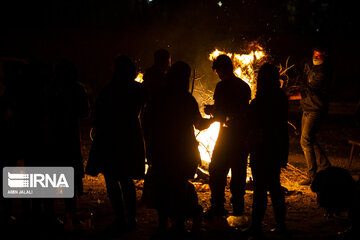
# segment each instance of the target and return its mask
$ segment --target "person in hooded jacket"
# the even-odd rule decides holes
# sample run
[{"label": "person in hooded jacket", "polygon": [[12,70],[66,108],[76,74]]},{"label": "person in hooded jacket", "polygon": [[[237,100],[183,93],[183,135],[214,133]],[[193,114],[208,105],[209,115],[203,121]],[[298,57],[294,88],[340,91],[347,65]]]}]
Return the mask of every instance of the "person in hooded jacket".
[{"label": "person in hooded jacket", "polygon": [[285,168],[287,164],[289,147],[287,119],[288,103],[287,98],[280,86],[278,69],[273,65],[269,63],[265,63],[261,67],[258,73],[256,98],[250,103],[250,112],[251,120],[249,140],[250,140],[250,165],[253,177],[254,185],[254,190],[251,231],[253,233],[261,233],[261,227],[267,205],[267,192],[269,190],[274,212],[277,227],[273,230],[281,233],[286,232],[286,228],[285,219],[286,215],[285,200],[283,189],[280,183],[280,176],[281,168]]},{"label": "person in hooded jacket", "polygon": [[167,227],[167,221],[169,217],[176,223],[174,227],[177,232],[182,232],[184,229],[184,223],[186,219],[193,218],[198,220],[202,213],[202,209],[198,202],[197,195],[193,186],[188,180],[194,178],[194,175],[200,162],[200,154],[198,150],[198,143],[195,137],[194,127],[200,130],[208,128],[212,121],[201,117],[196,99],[189,92],[189,79],[191,71],[189,65],[184,62],[180,61],[172,65],[166,77],[167,81],[167,85],[166,90],[154,98],[149,109],[149,121],[150,125],[149,140],[151,141],[146,150],[150,152],[151,157],[148,161],[152,172],[152,178],[155,188],[155,208],[157,209],[159,218],[159,231],[164,232]]}]

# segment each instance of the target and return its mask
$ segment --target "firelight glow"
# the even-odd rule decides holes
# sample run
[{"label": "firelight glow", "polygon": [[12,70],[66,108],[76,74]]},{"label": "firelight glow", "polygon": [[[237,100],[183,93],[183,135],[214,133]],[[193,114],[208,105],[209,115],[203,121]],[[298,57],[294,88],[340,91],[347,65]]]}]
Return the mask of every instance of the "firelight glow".
[{"label": "firelight glow", "polygon": [[140,74],[139,72],[135,79],[136,82],[142,83],[143,81],[143,73],[140,72]]},{"label": "firelight glow", "polygon": [[[262,47],[257,44],[253,44],[251,50],[244,54],[230,53],[216,49],[211,53],[209,55],[209,60],[212,61],[216,59],[220,54],[225,54],[231,58],[233,62],[234,68],[234,74],[246,82],[250,86],[252,94],[252,100],[255,96],[256,90],[256,66],[262,65],[261,64],[266,57],[266,53]],[[219,134],[220,126],[220,122],[215,122],[208,127],[210,128],[200,131],[194,128],[194,132],[197,140],[199,144],[198,148],[201,156],[202,166],[208,167],[209,163],[210,163],[215,144]],[[136,78],[135,81],[142,83],[143,81],[143,74],[139,73]],[[248,175],[247,179],[248,181],[251,174],[248,168]],[[205,115],[204,115],[204,117],[210,117]],[[231,176],[230,172],[228,176]]]},{"label": "firelight glow", "polygon": [[209,60],[213,61],[220,55],[224,54],[228,56],[232,59],[234,67],[234,74],[243,80],[250,86],[252,94],[252,98],[256,97],[255,96],[256,90],[256,85],[255,66],[262,62],[266,55],[265,51],[262,47],[258,45],[254,45],[254,49],[248,53],[244,54],[233,53],[229,53],[216,49],[211,53],[209,55]]}]

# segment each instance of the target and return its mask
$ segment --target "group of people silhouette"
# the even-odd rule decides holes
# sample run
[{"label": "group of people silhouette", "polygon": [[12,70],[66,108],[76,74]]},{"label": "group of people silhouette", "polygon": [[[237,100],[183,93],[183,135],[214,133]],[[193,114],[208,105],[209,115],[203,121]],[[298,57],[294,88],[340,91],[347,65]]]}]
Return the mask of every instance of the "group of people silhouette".
[{"label": "group of people silhouette", "polygon": [[[247,232],[255,236],[260,235],[267,204],[267,192],[270,193],[276,225],[273,231],[280,234],[287,234],[285,197],[280,181],[280,171],[287,166],[289,146],[287,118],[288,112],[288,97],[280,87],[279,72],[276,66],[265,62],[258,71],[256,94],[252,102],[250,86],[234,75],[232,60],[227,55],[220,55],[213,62],[212,68],[220,79],[215,88],[213,105],[205,105],[204,111],[210,118],[202,117],[196,100],[189,91],[191,67],[181,60],[171,64],[171,56],[167,50],[160,49],[154,53],[154,64],[145,72],[143,84],[134,81],[137,68],[128,56],[122,55],[114,59],[112,80],[101,92],[93,107],[93,125],[95,133],[87,163],[84,167],[81,151],[79,119],[89,116],[91,110],[90,101],[85,89],[77,80],[77,72],[74,64],[64,58],[52,68],[40,63],[29,64],[21,75],[4,74],[2,83],[3,89],[0,104],[1,135],[0,139],[2,166],[16,166],[21,158],[24,166],[72,166],[75,170],[75,197],[65,200],[67,224],[75,225],[81,223],[77,217],[77,197],[83,193],[82,179],[85,173],[96,177],[100,172],[104,175],[107,192],[116,218],[109,228],[110,231],[122,233],[136,229],[136,198],[135,179],[144,179],[143,200],[148,206],[158,211],[158,231],[160,235],[167,231],[169,218],[174,222],[173,229],[180,234],[185,231],[185,220],[192,219],[194,232],[198,229],[203,218],[210,219],[226,216],[225,203],[225,190],[229,169],[232,173],[230,182],[232,215],[241,216],[245,214],[244,202],[248,157],[249,155],[254,187],[251,223]],[[220,129],[209,168],[209,184],[211,192],[210,207],[205,213],[199,203],[197,194],[191,182],[200,163],[200,155],[194,129],[202,130],[207,128],[215,121],[220,122]],[[48,224],[56,221],[54,199],[24,199],[23,211],[30,221],[35,218],[45,218]],[[3,210],[7,222],[12,218],[12,199],[3,199]],[[145,164],[149,166],[145,175]]]},{"label": "group of people silhouette", "polygon": [[[73,166],[75,171],[75,197],[64,201],[67,213],[67,224],[76,224],[77,198],[83,192],[82,179],[85,173],[94,176],[103,173],[107,191],[116,218],[110,229],[121,232],[136,229],[136,193],[133,179],[145,179],[144,200],[158,212],[159,232],[166,232],[169,217],[173,221],[175,231],[183,232],[185,219],[193,219],[193,229],[199,226],[202,219],[226,215],[224,204],[228,170],[232,171],[231,185],[233,215],[240,216],[244,214],[244,202],[247,160],[250,152],[255,187],[252,232],[261,231],[261,224],[266,207],[266,191],[270,190],[274,205],[278,231],[285,231],[285,203],[280,182],[280,168],[287,164],[287,100],[279,85],[279,75],[275,66],[269,63],[264,64],[259,71],[256,99],[250,104],[251,90],[245,82],[235,76],[231,59],[225,55],[220,55],[213,63],[213,69],[221,80],[217,85],[214,94],[214,105],[205,105],[205,111],[211,118],[203,118],[196,100],[189,91],[191,68],[186,62],[178,61],[171,65],[171,56],[167,50],[161,49],[154,53],[154,64],[145,72],[143,84],[136,82],[136,67],[129,57],[124,55],[116,57],[113,64],[113,74],[111,82],[103,88],[92,109],[93,117],[94,137],[86,166],[84,166],[81,151],[79,119],[89,116],[91,109],[89,97],[85,89],[77,80],[77,71],[73,63],[63,58],[53,67],[37,62],[25,65],[20,74],[9,71],[4,74],[2,85],[4,90],[1,99],[1,126],[2,166],[16,166],[21,158],[23,166]],[[215,121],[220,121],[221,127],[210,166],[211,207],[204,214],[194,187],[189,181],[194,175],[200,163],[200,155],[194,129],[202,130],[207,128]],[[23,211],[29,219],[45,217],[48,223],[55,221],[54,199],[24,199]],[[12,216],[12,199],[4,199],[4,211],[8,217]],[[149,167],[145,177],[145,164]]]},{"label": "group of people silhouette", "polygon": [[[135,67],[128,56],[120,56],[115,59],[113,81],[103,90],[95,104],[94,118],[95,136],[86,171],[96,176],[100,172],[104,174],[109,197],[116,216],[113,228],[125,230],[136,228],[135,190],[133,179],[144,178],[145,157],[149,167],[145,179],[143,200],[158,212],[158,222],[159,232],[166,232],[169,217],[174,223],[173,229],[180,233],[185,230],[184,221],[192,218],[194,230],[199,226],[203,217],[208,219],[225,216],[225,187],[227,183],[227,175],[231,168],[232,174],[230,186],[232,197],[233,215],[241,217],[244,213],[244,202],[247,160],[250,153],[255,187],[252,222],[249,232],[259,234],[267,203],[267,190],[271,194],[277,223],[275,231],[282,233],[286,232],[285,215],[285,200],[283,190],[280,184],[280,168],[286,166],[288,151],[287,112],[287,98],[279,84],[279,73],[276,67],[269,63],[263,65],[259,72],[256,98],[249,104],[251,97],[250,87],[243,81],[234,75],[232,61],[227,55],[220,55],[213,61],[213,69],[221,80],[216,86],[213,105],[206,105],[204,110],[211,118],[203,118],[196,100],[189,91],[191,68],[186,62],[178,61],[170,66],[171,58],[168,50],[160,49],[154,53],[154,65],[145,72],[143,85],[135,81]],[[194,187],[190,182],[200,163],[200,155],[194,129],[202,130],[207,128],[215,121],[219,121],[221,126],[209,169],[210,176],[211,206],[204,214]]]}]

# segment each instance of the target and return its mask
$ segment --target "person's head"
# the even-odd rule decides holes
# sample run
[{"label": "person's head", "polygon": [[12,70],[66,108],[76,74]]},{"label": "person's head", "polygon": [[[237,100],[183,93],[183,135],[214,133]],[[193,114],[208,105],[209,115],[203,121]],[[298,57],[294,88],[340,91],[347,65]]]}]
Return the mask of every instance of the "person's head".
[{"label": "person's head", "polygon": [[213,65],[212,68],[218,75],[221,80],[224,80],[229,77],[233,75],[233,64],[231,60],[227,55],[223,54],[224,55],[220,55],[213,61]]},{"label": "person's head", "polygon": [[179,61],[175,63],[169,68],[167,75],[166,75],[169,87],[170,87],[178,91],[188,91],[189,87],[189,80],[191,72],[191,70],[190,66],[186,63],[182,61]]},{"label": "person's head", "polygon": [[170,55],[168,51],[164,49],[158,49],[154,54],[154,63],[155,65],[160,67],[163,71],[167,71],[170,65],[170,61],[171,61]]},{"label": "person's head", "polygon": [[278,68],[274,65],[270,63],[264,63],[260,68],[258,72],[257,81],[257,94],[259,94],[267,91],[271,91],[272,89],[279,88],[280,86],[280,76]]},{"label": "person's head", "polygon": [[135,79],[136,75],[136,68],[134,64],[129,57],[125,55],[121,55],[121,56],[116,57],[114,61],[113,72],[114,79],[112,80],[117,80],[122,79],[126,80],[129,82],[133,81]]},{"label": "person's head", "polygon": [[312,59],[313,65],[322,65],[326,60],[328,56],[328,51],[323,47],[317,47],[313,48],[313,54]]}]

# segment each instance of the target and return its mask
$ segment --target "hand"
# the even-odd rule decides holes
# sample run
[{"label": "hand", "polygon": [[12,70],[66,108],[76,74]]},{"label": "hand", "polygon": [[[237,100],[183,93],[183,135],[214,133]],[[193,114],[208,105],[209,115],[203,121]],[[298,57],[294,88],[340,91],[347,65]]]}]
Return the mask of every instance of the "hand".
[{"label": "hand", "polygon": [[205,114],[210,115],[212,115],[214,110],[214,105],[204,105],[204,110]]}]

